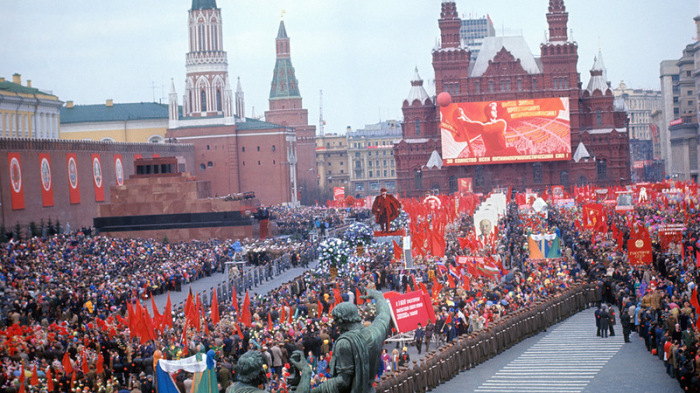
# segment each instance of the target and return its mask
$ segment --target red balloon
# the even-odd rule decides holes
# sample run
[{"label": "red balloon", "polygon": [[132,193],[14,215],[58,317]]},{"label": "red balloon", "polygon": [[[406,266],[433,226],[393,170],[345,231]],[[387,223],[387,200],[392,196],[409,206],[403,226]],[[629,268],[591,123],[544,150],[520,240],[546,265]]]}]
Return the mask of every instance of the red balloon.
[{"label": "red balloon", "polygon": [[452,98],[450,94],[446,92],[443,92],[439,93],[436,100],[438,105],[444,107],[450,105],[452,102]]}]

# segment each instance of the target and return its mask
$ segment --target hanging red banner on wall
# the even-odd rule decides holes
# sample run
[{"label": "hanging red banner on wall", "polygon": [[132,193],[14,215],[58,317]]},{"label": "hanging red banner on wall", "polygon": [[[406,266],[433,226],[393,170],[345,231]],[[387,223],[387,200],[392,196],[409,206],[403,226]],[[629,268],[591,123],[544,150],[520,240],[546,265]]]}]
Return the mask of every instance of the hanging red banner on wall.
[{"label": "hanging red banner on wall", "polygon": [[19,153],[8,153],[8,159],[10,175],[11,189],[11,197],[12,209],[15,210],[24,209],[25,207],[23,188],[23,182],[20,157]]},{"label": "hanging red banner on wall", "polygon": [[124,182],[124,170],[123,165],[122,158],[121,154],[115,154],[114,157],[114,165],[115,171],[116,183],[118,186],[122,186]]},{"label": "hanging red banner on wall", "polygon": [[69,184],[69,198],[71,204],[78,204],[81,202],[79,186],[79,182],[77,166],[77,159],[75,153],[67,153],[67,169]]},{"label": "hanging red banner on wall", "polygon": [[92,169],[93,177],[93,181],[95,192],[95,201],[99,202],[103,202],[105,199],[104,194],[104,190],[103,173],[99,154],[91,154]]},{"label": "hanging red banner on wall", "polygon": [[42,205],[45,207],[49,207],[54,206],[53,186],[52,181],[52,174],[50,160],[50,155],[46,153],[39,153],[40,171],[40,176],[42,196]]}]

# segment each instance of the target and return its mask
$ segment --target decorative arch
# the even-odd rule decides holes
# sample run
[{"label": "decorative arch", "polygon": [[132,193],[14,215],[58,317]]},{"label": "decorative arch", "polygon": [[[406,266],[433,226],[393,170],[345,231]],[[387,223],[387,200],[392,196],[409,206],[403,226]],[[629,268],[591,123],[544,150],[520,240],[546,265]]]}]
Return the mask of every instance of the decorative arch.
[{"label": "decorative arch", "polygon": [[110,137],[105,137],[101,139],[100,138],[100,142],[116,142],[116,140]]},{"label": "decorative arch", "polygon": [[163,136],[155,134],[149,137],[147,141],[149,142],[147,143],[163,143],[164,141],[164,140]]}]

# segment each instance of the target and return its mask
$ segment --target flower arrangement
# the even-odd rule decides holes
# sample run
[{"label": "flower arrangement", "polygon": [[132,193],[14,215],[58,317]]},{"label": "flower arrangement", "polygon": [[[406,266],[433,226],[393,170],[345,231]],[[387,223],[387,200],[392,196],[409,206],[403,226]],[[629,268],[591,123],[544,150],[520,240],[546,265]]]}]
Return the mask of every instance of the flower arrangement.
[{"label": "flower arrangement", "polygon": [[395,231],[403,229],[405,230],[408,227],[409,223],[409,216],[406,212],[402,211],[401,211],[398,217],[391,222],[390,225],[390,231]]},{"label": "flower arrangement", "polygon": [[360,244],[368,245],[372,242],[373,234],[371,227],[366,224],[358,222],[354,222],[344,233],[344,240],[354,247]]},{"label": "flower arrangement", "polygon": [[338,238],[330,238],[323,241],[319,246],[319,267],[327,272],[330,267],[338,268],[346,263],[351,252],[348,244],[344,241]]}]

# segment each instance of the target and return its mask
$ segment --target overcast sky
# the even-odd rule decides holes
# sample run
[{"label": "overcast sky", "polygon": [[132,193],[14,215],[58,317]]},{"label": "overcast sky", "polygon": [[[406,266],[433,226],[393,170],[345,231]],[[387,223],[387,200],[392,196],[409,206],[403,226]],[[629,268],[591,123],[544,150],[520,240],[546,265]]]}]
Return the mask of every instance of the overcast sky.
[{"label": "overcast sky", "polygon": [[[224,50],[228,53],[229,73],[233,88],[239,76],[245,93],[246,115],[251,116],[253,106],[258,116],[268,109],[268,99],[275,59],[275,40],[282,10],[291,45],[291,54],[305,108],[309,110],[309,123],[319,125],[319,91],[323,89],[323,112],[327,132],[344,132],[346,125],[356,129],[381,120],[402,119],[401,106],[409,91],[413,70],[417,66],[430,96],[434,94],[431,52],[439,35],[440,0],[216,0],[223,17]],[[13,73],[22,73],[23,83],[30,78],[34,87],[51,91],[63,101],[73,100],[76,105],[102,103],[110,97],[117,103],[167,101],[171,77],[175,84],[181,105],[185,76],[185,55],[188,49],[187,18],[191,0],[69,0],[22,0],[3,3],[0,55],[0,76],[10,79]],[[679,58],[684,47],[695,41],[696,29],[692,18],[698,14],[698,0],[564,0],[570,17],[568,25],[579,48],[578,69],[585,87],[596,51],[601,48],[609,79],[615,88],[622,79],[631,88],[659,89],[659,64],[661,60]],[[456,0],[457,8],[462,17],[490,15],[499,35],[522,35],[537,58],[544,38],[548,0]]]}]

